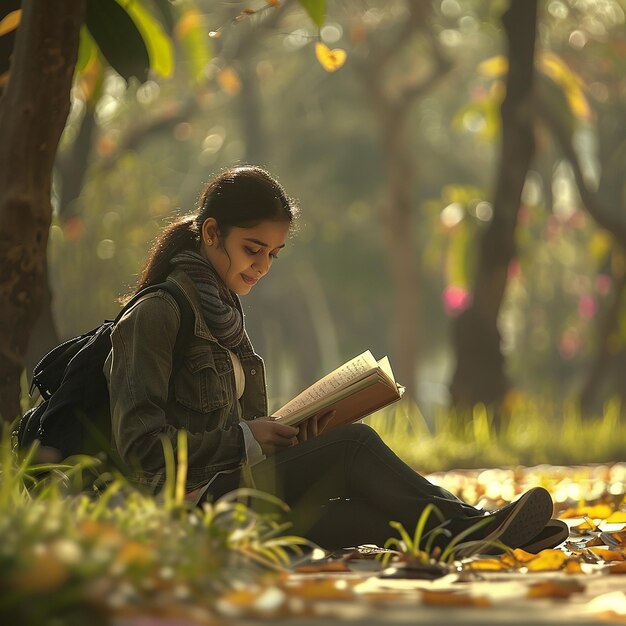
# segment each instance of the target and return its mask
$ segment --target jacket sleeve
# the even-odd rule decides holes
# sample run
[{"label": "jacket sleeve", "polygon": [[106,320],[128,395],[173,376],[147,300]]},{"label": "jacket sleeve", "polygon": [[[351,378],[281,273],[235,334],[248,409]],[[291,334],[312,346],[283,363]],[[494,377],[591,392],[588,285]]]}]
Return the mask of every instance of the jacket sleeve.
[{"label": "jacket sleeve", "polygon": [[[141,482],[162,484],[165,476],[165,465],[162,437],[168,437],[176,454],[177,446],[177,429],[167,421],[166,411],[175,342],[180,323],[180,315],[176,304],[166,296],[156,292],[146,296],[120,319],[112,334],[112,348],[109,384],[113,435],[116,447],[124,462],[133,468],[139,465],[137,479]],[[187,480],[188,489],[204,483],[217,471],[240,464],[245,453],[244,437],[240,427],[236,425],[228,429],[217,428],[213,430],[187,434],[188,461]]]}]

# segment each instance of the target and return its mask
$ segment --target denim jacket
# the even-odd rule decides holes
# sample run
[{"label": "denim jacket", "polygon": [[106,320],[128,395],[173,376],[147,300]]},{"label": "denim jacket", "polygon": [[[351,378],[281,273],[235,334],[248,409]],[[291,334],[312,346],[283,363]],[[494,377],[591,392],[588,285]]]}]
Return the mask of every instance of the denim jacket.
[{"label": "denim jacket", "polygon": [[228,352],[215,338],[203,319],[198,291],[185,272],[176,268],[167,279],[180,286],[191,305],[194,315],[194,331],[182,354],[182,365],[172,377],[173,352],[180,321],[180,313],[173,297],[165,291],[155,291],[144,296],[119,320],[112,334],[112,350],[103,369],[109,385],[114,446],[124,462],[130,467],[130,481],[157,489],[163,485],[165,478],[165,464],[162,437],[167,436],[176,454],[178,430],[187,430],[188,464],[186,486],[188,492],[208,482],[219,472],[240,467],[245,460],[244,433],[239,426],[240,419],[248,420],[267,415],[267,400],[264,365],[262,359],[255,354],[247,336],[236,350],[245,374],[245,389],[242,398],[237,400],[232,360]]}]

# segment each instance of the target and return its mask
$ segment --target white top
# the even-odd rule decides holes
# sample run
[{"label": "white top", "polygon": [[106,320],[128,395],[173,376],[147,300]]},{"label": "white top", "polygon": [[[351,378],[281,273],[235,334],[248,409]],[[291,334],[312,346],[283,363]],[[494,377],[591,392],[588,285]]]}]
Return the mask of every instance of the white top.
[{"label": "white top", "polygon": [[[242,429],[244,436],[246,463],[249,467],[263,461],[266,457],[263,453],[260,445],[254,437],[251,430],[245,420],[241,419],[239,424]],[[236,354],[229,350],[228,352],[232,362],[235,382],[235,387],[237,400],[240,400],[243,395],[245,388],[245,374],[240,361]]]}]

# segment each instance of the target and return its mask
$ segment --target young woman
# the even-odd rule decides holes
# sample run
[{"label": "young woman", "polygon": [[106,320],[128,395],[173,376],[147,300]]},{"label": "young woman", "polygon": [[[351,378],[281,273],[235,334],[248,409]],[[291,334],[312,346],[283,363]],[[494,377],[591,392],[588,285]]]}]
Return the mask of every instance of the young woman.
[{"label": "young woman", "polygon": [[[352,424],[323,433],[328,414],[316,416],[297,428],[276,423],[268,414],[264,366],[247,336],[239,296],[246,296],[267,274],[286,244],[297,212],[295,203],[268,172],[256,166],[238,166],[222,172],[209,183],[200,198],[196,212],[169,225],[158,238],[138,282],[137,290],[167,280],[179,286],[193,311],[193,335],[184,346],[183,365],[173,369],[173,352],[182,316],[175,299],[164,289],[143,296],[119,321],[112,335],[112,351],[105,366],[110,392],[114,443],[123,460],[132,468],[132,481],[158,489],[164,483],[165,471],[162,437],[168,437],[176,449],[177,432],[182,429],[187,433],[188,456],[187,487],[189,498],[198,503],[216,498],[244,484],[277,495],[291,507],[292,530],[328,548],[367,543],[382,543],[393,533],[388,522],[395,519],[412,531],[426,505],[433,504],[444,518],[442,538],[457,534],[484,519],[471,539],[486,541],[499,540],[513,547],[523,546],[541,534],[552,514],[552,501],[545,489],[531,489],[516,502],[487,515],[423,478],[400,460],[368,425]],[[441,522],[433,513],[428,522],[429,529]]]}]

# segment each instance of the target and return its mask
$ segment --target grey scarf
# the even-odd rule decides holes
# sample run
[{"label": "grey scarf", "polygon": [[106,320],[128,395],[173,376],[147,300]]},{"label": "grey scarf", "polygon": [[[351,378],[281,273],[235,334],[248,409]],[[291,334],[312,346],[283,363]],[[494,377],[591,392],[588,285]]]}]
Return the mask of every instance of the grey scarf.
[{"label": "grey scarf", "polygon": [[198,253],[190,250],[178,252],[171,260],[172,264],[182,269],[191,278],[199,292],[203,316],[207,325],[213,334],[223,346],[231,350],[239,346],[244,337],[244,330],[243,313],[239,297],[235,293],[228,289],[216,272],[211,263]]}]

